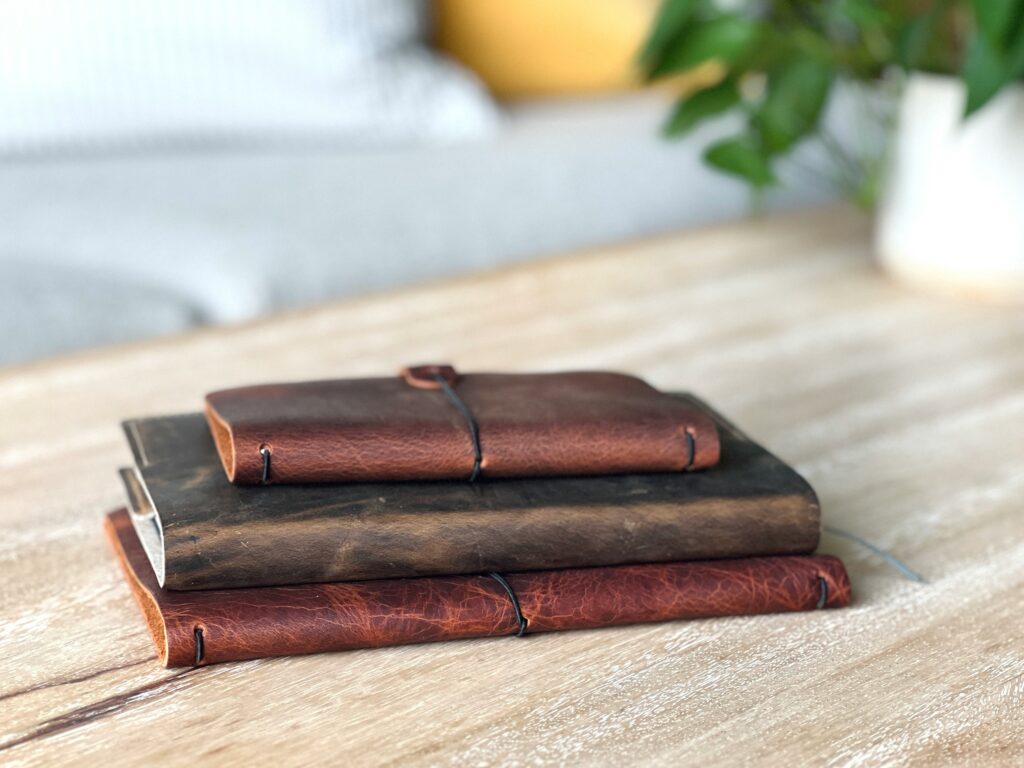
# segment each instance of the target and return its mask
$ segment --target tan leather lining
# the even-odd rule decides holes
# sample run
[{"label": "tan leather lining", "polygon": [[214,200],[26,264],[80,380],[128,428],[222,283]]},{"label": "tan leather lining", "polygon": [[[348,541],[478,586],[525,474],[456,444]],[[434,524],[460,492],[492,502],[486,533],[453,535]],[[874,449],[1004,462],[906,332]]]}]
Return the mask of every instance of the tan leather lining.
[{"label": "tan leather lining", "polygon": [[237,463],[234,445],[234,440],[230,425],[224,421],[208,401],[205,408],[206,417],[222,463],[229,480],[233,482],[236,475],[236,467]]}]

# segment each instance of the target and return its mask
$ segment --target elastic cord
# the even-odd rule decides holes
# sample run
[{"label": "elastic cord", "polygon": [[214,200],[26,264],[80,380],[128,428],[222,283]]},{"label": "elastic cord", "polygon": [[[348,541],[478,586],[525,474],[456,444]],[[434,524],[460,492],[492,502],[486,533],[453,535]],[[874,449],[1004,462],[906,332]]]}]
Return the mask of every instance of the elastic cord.
[{"label": "elastic cord", "polygon": [[517,637],[521,637],[526,633],[528,626],[528,622],[522,612],[518,598],[508,581],[500,574],[496,572],[489,572],[487,575],[494,579],[503,587],[510,599],[518,625]]},{"label": "elastic cord", "polygon": [[469,480],[471,482],[475,482],[479,475],[481,467],[482,455],[478,429],[474,416],[468,407],[447,380],[439,374],[433,374],[433,378],[438,384],[440,388],[463,417],[465,421],[473,443],[475,458],[474,465]]}]

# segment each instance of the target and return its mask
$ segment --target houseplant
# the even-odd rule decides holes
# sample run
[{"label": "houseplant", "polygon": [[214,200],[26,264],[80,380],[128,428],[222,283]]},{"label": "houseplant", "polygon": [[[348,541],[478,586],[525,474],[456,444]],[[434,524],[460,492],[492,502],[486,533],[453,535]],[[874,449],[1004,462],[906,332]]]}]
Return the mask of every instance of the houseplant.
[{"label": "houseplant", "polygon": [[[918,282],[1024,301],[1024,85],[1024,0],[890,0],[879,2],[864,0],[715,2],[711,0],[664,0],[639,59],[647,78],[654,80],[712,61],[721,69],[718,81],[679,100],[664,127],[670,138],[683,135],[708,118],[732,112],[742,115],[743,130],[707,146],[704,159],[714,168],[743,179],[759,192],[777,183],[776,164],[804,140],[821,142],[834,162],[836,180],[863,208],[878,208],[877,245],[880,260],[891,272]],[[891,133],[890,152],[855,155],[832,135],[823,115],[836,86],[897,84],[901,93],[893,125],[880,126]]]}]

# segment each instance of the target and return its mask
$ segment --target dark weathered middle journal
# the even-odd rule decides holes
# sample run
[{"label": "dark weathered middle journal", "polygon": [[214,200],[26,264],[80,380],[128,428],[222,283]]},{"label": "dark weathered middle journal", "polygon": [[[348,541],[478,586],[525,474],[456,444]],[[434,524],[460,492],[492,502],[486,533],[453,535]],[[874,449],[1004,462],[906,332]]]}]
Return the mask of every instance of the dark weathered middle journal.
[{"label": "dark weathered middle journal", "polygon": [[123,471],[136,529],[162,586],[174,589],[239,587],[720,558],[811,553],[817,545],[820,531],[819,505],[812,489],[795,471],[744,436],[694,397],[680,396],[712,414],[719,429],[722,459],[714,470],[698,473],[495,480],[473,483],[462,481],[238,487],[226,481],[203,414],[141,419],[124,423],[138,469]]}]

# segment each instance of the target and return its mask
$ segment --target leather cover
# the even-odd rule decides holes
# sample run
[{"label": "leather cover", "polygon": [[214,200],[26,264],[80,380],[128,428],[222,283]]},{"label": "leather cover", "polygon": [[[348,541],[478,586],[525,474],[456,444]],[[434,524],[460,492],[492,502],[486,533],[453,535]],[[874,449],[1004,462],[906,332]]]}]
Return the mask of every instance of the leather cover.
[{"label": "leather cover", "polygon": [[693,397],[677,397],[689,410],[702,411],[717,427],[722,443],[722,461],[710,472],[503,480],[246,487],[225,482],[206,423],[200,414],[129,421],[124,425],[138,468],[126,472],[128,496],[140,534],[162,585],[175,589],[205,589],[500,571],[509,571],[762,555],[807,554],[818,545],[821,513],[813,490],[795,471],[744,436]]},{"label": "leather cover", "polygon": [[[125,509],[107,515],[105,529],[152,633],[161,663],[170,667],[465,638],[519,634],[520,626],[509,594],[495,578],[485,575],[422,578],[189,592],[164,591],[157,584]],[[505,578],[518,600],[528,633],[604,627],[648,622],[835,608],[849,604],[849,580],[841,562],[832,556],[758,558],[577,569],[505,574]]]},{"label": "leather cover", "polygon": [[[720,448],[714,425],[705,414],[629,375],[601,372],[538,374],[458,374],[449,366],[417,366],[393,377],[262,385],[213,392],[206,397],[206,414],[229,480],[239,484],[264,483],[264,451],[270,455],[266,483],[353,482],[585,475],[701,469],[717,463]],[[452,398],[456,396],[471,414],[479,440],[479,457],[471,426]]]}]

